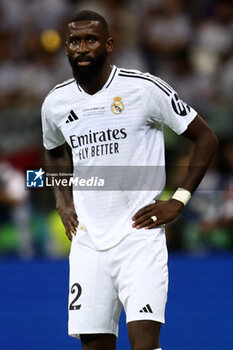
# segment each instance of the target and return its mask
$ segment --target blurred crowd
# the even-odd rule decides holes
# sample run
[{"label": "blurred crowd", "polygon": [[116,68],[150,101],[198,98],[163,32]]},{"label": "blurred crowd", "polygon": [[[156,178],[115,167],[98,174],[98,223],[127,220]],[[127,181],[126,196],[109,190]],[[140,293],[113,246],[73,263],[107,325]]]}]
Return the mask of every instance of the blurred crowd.
[{"label": "blurred crowd", "polygon": [[[0,151],[0,256],[15,254],[28,258],[38,255],[59,256],[68,254],[69,246],[60,221],[54,208],[54,204],[50,191],[25,191],[25,169],[37,169],[43,162],[43,152],[41,134],[40,107],[45,95],[57,84],[73,76],[64,52],[66,25],[78,10],[89,9],[102,13],[109,23],[111,35],[115,38],[115,50],[111,60],[119,67],[138,69],[144,72],[149,72],[165,80],[179,93],[180,97],[196,109],[215,131],[220,141],[219,153],[214,160],[210,170],[182,216],[167,228],[168,249],[198,253],[217,251],[233,251],[233,125],[232,121],[233,103],[232,95],[233,85],[233,0],[92,0],[0,0]],[[166,128],[167,157],[168,163],[171,167],[168,178],[167,189],[175,187],[187,164],[187,158],[190,145]]]}]

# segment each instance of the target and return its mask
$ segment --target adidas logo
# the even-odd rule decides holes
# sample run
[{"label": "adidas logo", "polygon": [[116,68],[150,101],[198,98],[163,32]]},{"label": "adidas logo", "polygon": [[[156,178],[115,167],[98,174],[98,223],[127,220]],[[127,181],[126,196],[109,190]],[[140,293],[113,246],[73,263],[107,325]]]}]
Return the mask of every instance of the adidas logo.
[{"label": "adidas logo", "polygon": [[66,123],[69,123],[79,119],[73,110],[71,110],[67,120],[66,119]]},{"label": "adidas logo", "polygon": [[146,306],[142,308],[139,312],[142,313],[149,313],[147,312],[152,313],[153,313],[153,312],[149,304],[146,305]]}]

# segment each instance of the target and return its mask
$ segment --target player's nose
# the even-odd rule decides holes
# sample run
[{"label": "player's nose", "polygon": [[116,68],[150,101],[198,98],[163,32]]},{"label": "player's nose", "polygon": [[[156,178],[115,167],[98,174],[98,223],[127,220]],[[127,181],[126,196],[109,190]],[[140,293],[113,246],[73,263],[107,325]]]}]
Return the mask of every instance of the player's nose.
[{"label": "player's nose", "polygon": [[78,48],[78,53],[82,54],[90,52],[89,51],[89,49],[86,41],[85,40],[81,40],[80,44]]}]

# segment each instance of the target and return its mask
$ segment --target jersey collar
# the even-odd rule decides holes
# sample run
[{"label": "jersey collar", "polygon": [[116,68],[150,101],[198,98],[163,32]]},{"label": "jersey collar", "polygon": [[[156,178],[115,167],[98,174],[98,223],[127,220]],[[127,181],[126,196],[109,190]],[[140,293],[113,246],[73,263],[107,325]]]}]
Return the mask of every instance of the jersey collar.
[{"label": "jersey collar", "polygon": [[[104,90],[103,89],[107,89],[112,83],[114,79],[114,78],[116,75],[118,69],[117,68],[114,64],[112,67],[112,69],[108,78],[106,82],[103,86],[102,89],[98,91],[97,94],[100,91]],[[79,84],[77,81],[77,86],[80,92],[82,92],[86,93],[83,89]]]}]

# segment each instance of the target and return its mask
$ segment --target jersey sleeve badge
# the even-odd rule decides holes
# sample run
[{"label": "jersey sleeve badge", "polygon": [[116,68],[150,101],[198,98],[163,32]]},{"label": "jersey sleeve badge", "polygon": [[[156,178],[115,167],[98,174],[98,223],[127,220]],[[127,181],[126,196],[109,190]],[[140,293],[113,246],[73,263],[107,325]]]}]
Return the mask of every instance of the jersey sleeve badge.
[{"label": "jersey sleeve badge", "polygon": [[173,111],[174,109],[175,113],[181,116],[185,116],[189,114],[191,110],[190,106],[181,100],[179,98],[177,94],[178,93],[175,93],[171,100]]}]

